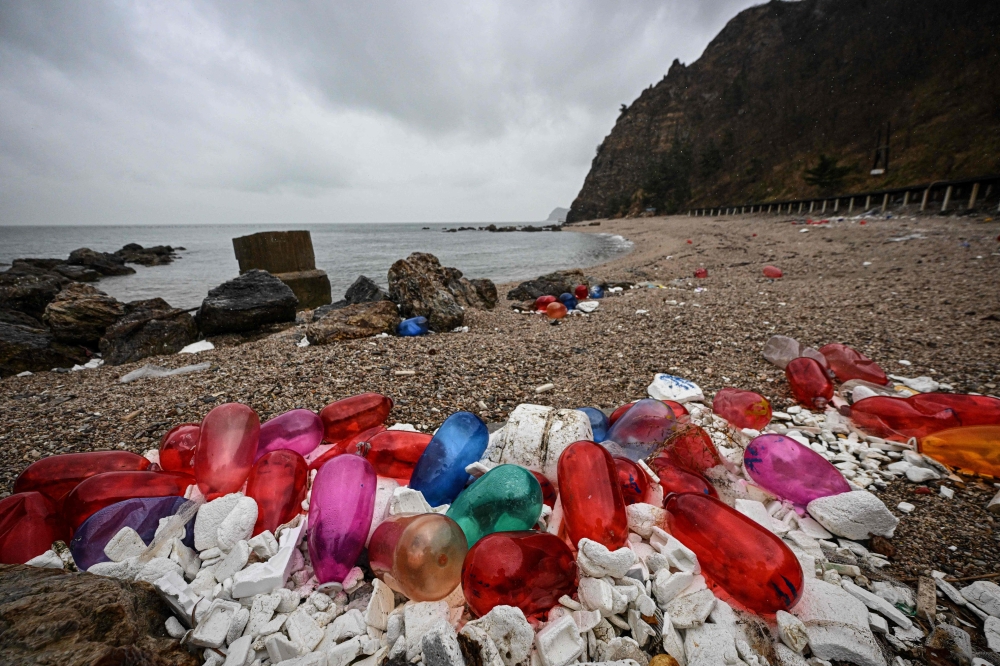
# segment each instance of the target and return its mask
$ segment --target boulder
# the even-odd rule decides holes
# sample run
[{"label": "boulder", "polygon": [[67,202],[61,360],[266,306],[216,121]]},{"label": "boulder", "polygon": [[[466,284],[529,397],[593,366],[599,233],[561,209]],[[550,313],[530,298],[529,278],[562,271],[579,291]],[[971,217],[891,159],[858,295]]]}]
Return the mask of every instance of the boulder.
[{"label": "boulder", "polygon": [[326,344],[336,341],[368,337],[382,333],[394,333],[400,321],[400,317],[396,305],[390,301],[378,301],[371,303],[358,303],[328,312],[325,316],[311,324],[307,329],[307,337],[311,344]]},{"label": "boulder", "polygon": [[390,300],[389,295],[371,279],[361,274],[352,284],[345,293],[344,299],[347,304],[352,304]]},{"label": "boulder", "polygon": [[63,264],[52,269],[52,273],[54,273],[69,280],[80,282],[94,282],[99,280],[103,275],[97,271],[87,267],[77,265]]},{"label": "boulder", "polygon": [[199,328],[206,336],[251,331],[270,323],[294,321],[298,302],[291,288],[268,272],[254,269],[211,290],[198,311],[196,319]]},{"label": "boulder", "polygon": [[6,323],[0,320],[0,376],[10,376],[26,371],[46,371],[56,367],[69,367],[87,362],[87,356],[82,348],[69,346],[56,342],[51,333],[45,329]]},{"label": "boulder", "polygon": [[55,276],[47,275],[19,275],[8,272],[0,274],[0,309],[9,309],[23,312],[37,319],[41,319],[47,306],[61,290],[64,280]]},{"label": "boulder", "polygon": [[113,254],[127,263],[133,263],[148,266],[153,266],[171,263],[175,255],[175,250],[170,246],[155,246],[147,248],[135,243],[129,243]]},{"label": "boulder", "polygon": [[25,313],[16,310],[6,309],[0,309],[0,323],[10,324],[32,328],[40,329],[44,328],[41,322],[37,319]]},{"label": "boulder", "polygon": [[135,269],[125,266],[124,259],[114,254],[94,251],[88,248],[80,248],[70,253],[67,264],[85,266],[105,276],[134,274]]},{"label": "boulder", "polygon": [[464,307],[491,309],[496,306],[497,296],[495,285],[488,279],[467,280],[457,268],[442,267],[436,256],[426,253],[412,253],[407,259],[398,261],[389,269],[389,297],[400,305],[402,314],[406,317],[425,316],[428,320],[430,329],[439,332],[447,331],[464,324]]},{"label": "boulder", "polygon": [[508,292],[506,299],[520,301],[533,301],[539,297],[545,295],[558,296],[563,293],[573,293],[574,286],[587,283],[583,270],[577,269],[559,271],[541,276],[533,280],[523,282]]},{"label": "boulder", "polygon": [[82,283],[69,283],[46,308],[42,320],[50,329],[56,341],[71,344],[81,344],[95,349],[107,328],[125,313],[124,304],[93,287]]},{"label": "boulder", "polygon": [[173,308],[161,298],[148,299],[125,304],[125,314],[107,329],[99,344],[101,352],[106,362],[112,365],[118,365],[157,355],[176,353],[189,344],[197,340],[198,330],[193,317],[185,311]]},{"label": "boulder", "polygon": [[147,664],[151,666],[195,666],[202,661],[166,634],[165,621],[172,615],[152,586],[145,583],[132,583],[85,573],[69,573],[58,569],[13,565],[0,565],[0,653],[4,664],[78,666],[124,664]]}]

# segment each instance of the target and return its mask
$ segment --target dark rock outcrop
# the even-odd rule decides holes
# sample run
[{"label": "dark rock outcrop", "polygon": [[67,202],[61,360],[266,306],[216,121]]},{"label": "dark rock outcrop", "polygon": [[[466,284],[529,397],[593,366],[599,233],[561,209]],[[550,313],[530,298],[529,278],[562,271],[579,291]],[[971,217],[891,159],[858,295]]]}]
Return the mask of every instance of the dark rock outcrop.
[{"label": "dark rock outcrop", "polygon": [[0,273],[0,308],[21,311],[37,319],[41,319],[47,306],[61,290],[64,281],[54,276],[42,275],[20,275],[8,273]]},{"label": "dark rock outcrop", "polygon": [[25,313],[16,310],[8,309],[0,309],[0,323],[3,323],[40,329],[44,328],[43,324],[37,319]]},{"label": "dark rock outcrop", "polygon": [[[821,192],[805,181],[805,169],[814,167],[823,153],[854,169],[834,195],[995,173],[1000,169],[1000,90],[994,84],[997,58],[995,30],[980,27],[1000,25],[1000,4],[966,0],[943,3],[931,0],[885,0],[876,4],[861,0],[805,0],[801,2],[765,2],[741,12],[726,25],[693,64],[685,65],[675,60],[661,80],[648,87],[620,113],[613,129],[599,146],[586,179],[566,218],[568,222],[625,215],[640,216],[650,207],[664,215],[692,206],[716,206],[815,196]],[[891,122],[892,168],[882,177],[868,175],[878,130],[884,138],[887,120]],[[949,105],[941,100],[962,100]]]},{"label": "dark rock outcrop", "polygon": [[583,270],[577,269],[559,271],[541,276],[532,280],[523,282],[507,293],[507,300],[524,301],[532,301],[544,295],[558,296],[563,293],[573,293],[574,286],[587,283]]},{"label": "dark rock outcrop", "polygon": [[169,611],[150,584],[132,583],[85,573],[70,573],[59,570],[16,565],[0,565],[0,653],[3,663],[12,666],[195,666],[202,661],[167,635],[164,627]]},{"label": "dark rock outcrop", "polygon": [[290,287],[266,271],[253,270],[210,290],[195,318],[199,329],[206,335],[216,335],[252,331],[266,324],[295,320],[298,301]]},{"label": "dark rock outcrop", "polygon": [[307,336],[311,344],[326,344],[336,341],[368,337],[382,333],[394,333],[400,321],[400,317],[396,305],[389,300],[352,304],[330,312],[307,327]]},{"label": "dark rock outcrop", "polygon": [[106,362],[111,365],[118,365],[152,356],[175,353],[198,338],[198,329],[193,317],[185,311],[173,308],[163,298],[148,299],[125,304],[125,314],[107,329],[99,344],[100,350]]},{"label": "dark rock outcrop", "polygon": [[352,304],[390,300],[389,295],[371,279],[361,274],[352,284],[345,293],[344,299],[348,304]]},{"label": "dark rock outcrop", "polygon": [[69,283],[46,308],[43,317],[43,322],[49,327],[56,341],[71,344],[80,344],[96,349],[98,344],[106,329],[125,313],[124,305],[112,297],[89,285],[78,283]]},{"label": "dark rock outcrop", "polygon": [[156,246],[145,248],[137,243],[130,243],[114,253],[126,263],[133,263],[148,266],[153,266],[171,263],[175,256],[175,249],[170,246]]},{"label": "dark rock outcrop", "polygon": [[106,276],[135,274],[135,269],[125,266],[125,260],[114,254],[94,251],[88,248],[79,248],[70,253],[67,263],[71,265],[84,266]]},{"label": "dark rock outcrop", "polygon": [[81,347],[62,344],[55,341],[50,331],[43,328],[26,326],[0,321],[0,376],[10,376],[26,371],[47,371],[57,367],[69,367],[87,362],[87,355]]},{"label": "dark rock outcrop", "polygon": [[438,332],[449,331],[464,324],[464,311],[451,290],[447,287],[446,278],[440,274],[441,265],[435,256],[425,253],[412,253],[408,258],[396,261],[388,270],[389,293],[392,300],[400,306],[400,312],[405,318],[423,316],[427,318],[429,329]]}]

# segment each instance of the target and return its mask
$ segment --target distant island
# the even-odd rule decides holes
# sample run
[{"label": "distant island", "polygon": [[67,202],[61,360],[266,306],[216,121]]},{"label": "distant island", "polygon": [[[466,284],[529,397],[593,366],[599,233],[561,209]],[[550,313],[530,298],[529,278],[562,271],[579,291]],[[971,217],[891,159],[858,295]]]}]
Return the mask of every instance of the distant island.
[{"label": "distant island", "polygon": [[569,213],[569,209],[566,208],[556,207],[549,215],[545,221],[562,223],[566,221],[567,214]]}]

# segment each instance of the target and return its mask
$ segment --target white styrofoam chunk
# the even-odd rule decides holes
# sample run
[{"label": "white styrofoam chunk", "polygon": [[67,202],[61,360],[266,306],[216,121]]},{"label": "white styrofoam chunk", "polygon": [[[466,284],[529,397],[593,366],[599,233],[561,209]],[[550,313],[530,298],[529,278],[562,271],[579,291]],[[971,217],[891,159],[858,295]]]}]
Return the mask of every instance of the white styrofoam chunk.
[{"label": "white styrofoam chunk", "polygon": [[679,572],[671,573],[668,568],[663,568],[657,571],[652,586],[652,591],[660,607],[665,608],[670,601],[671,601],[687,588],[694,580],[694,574],[687,572]]},{"label": "white styrofoam chunk", "polygon": [[578,594],[580,602],[586,610],[598,611],[605,617],[612,615],[614,607],[614,589],[612,585],[602,578],[594,578],[585,576],[580,578]]},{"label": "white styrofoam chunk", "polygon": [[261,630],[272,618],[275,610],[281,598],[276,594],[261,594],[254,597],[251,606],[247,625],[244,630],[245,635],[255,638],[260,634]]},{"label": "white styrofoam chunk", "polygon": [[285,660],[292,659],[298,656],[298,650],[297,646],[282,634],[276,633],[267,638],[265,642],[265,647],[272,663],[275,664]]},{"label": "white styrofoam chunk", "polygon": [[299,649],[299,653],[306,653],[314,649],[324,637],[324,631],[306,611],[300,608],[291,614],[286,621],[285,628],[289,638]]},{"label": "white styrofoam chunk", "polygon": [[244,541],[250,538],[258,516],[258,507],[256,502],[253,498],[240,496],[231,511],[225,517],[217,528],[217,545],[222,551],[227,552],[233,548],[240,540]]},{"label": "white styrofoam chunk", "polygon": [[140,536],[133,528],[126,526],[113,536],[104,547],[104,553],[112,562],[120,562],[130,558],[140,556],[147,547]]},{"label": "white styrofoam chunk", "polygon": [[658,372],[654,377],[652,382],[647,389],[649,397],[659,400],[672,400],[680,403],[695,402],[704,402],[704,395],[702,389],[695,383],[682,378]]},{"label": "white styrofoam chunk", "polygon": [[505,666],[516,666],[524,662],[529,657],[534,639],[534,631],[520,608],[503,605],[498,605],[481,618],[469,622],[465,626],[473,625],[486,632],[490,637],[496,647]]},{"label": "white styrofoam chunk", "polygon": [[542,666],[567,666],[575,661],[584,651],[586,644],[579,631],[576,624],[571,616],[567,616],[548,624],[535,635],[535,645],[538,651],[538,656]]},{"label": "white styrofoam chunk", "polygon": [[398,487],[393,491],[389,506],[389,514],[393,516],[407,514],[419,514],[432,513],[433,510],[420,491],[406,487]]},{"label": "white styrofoam chunk", "polygon": [[520,404],[510,413],[506,425],[492,437],[482,459],[498,464],[517,464],[541,473],[558,488],[557,469],[558,460],[563,451],[576,441],[593,439],[592,430],[588,416],[576,409],[556,409],[552,407],[529,404]]},{"label": "white styrofoam chunk", "polygon": [[776,619],[778,628],[778,634],[781,641],[792,650],[797,653],[801,654],[808,644],[808,638],[805,626],[800,619],[785,611],[779,610],[776,615]]},{"label": "white styrofoam chunk", "polygon": [[891,514],[883,502],[871,493],[866,491],[852,491],[816,499],[807,505],[808,513],[825,528],[834,534],[855,540],[863,540],[872,535],[891,537],[898,522],[897,518]]},{"label": "white styrofoam chunk", "polygon": [[406,606],[404,610],[404,625],[407,649],[407,659],[411,661],[422,653],[422,636],[434,626],[440,620],[449,621],[449,609],[447,603],[443,601],[436,602],[421,602]]},{"label": "white styrofoam chunk", "polygon": [[220,599],[215,599],[208,610],[195,627],[189,639],[189,643],[196,646],[210,648],[218,648],[223,645],[228,634],[231,623],[240,609],[240,604]]},{"label": "white styrofoam chunk", "polygon": [[[689,572],[696,575],[700,573],[700,565],[695,554],[672,535],[662,532],[661,539],[665,534],[665,542],[659,549],[661,553],[667,557],[672,567],[684,571]],[[653,533],[658,532],[656,528]]]},{"label": "white styrofoam chunk", "polygon": [[908,629],[912,627],[912,622],[894,606],[881,597],[861,588],[847,579],[842,579],[841,584],[842,588],[861,601],[869,608],[883,615],[904,629]]},{"label": "white styrofoam chunk", "polygon": [[135,576],[134,580],[152,583],[168,573],[173,573],[182,574],[183,572],[179,564],[167,558],[161,557],[156,557],[146,562]]},{"label": "white styrofoam chunk", "polygon": [[278,542],[270,530],[264,530],[264,531],[248,540],[248,545],[261,559],[266,560],[274,556],[278,550]]},{"label": "white styrofoam chunk", "polygon": [[635,563],[637,559],[636,555],[631,549],[624,547],[611,551],[601,543],[584,538],[579,541],[578,546],[577,564],[584,576],[622,578]]},{"label": "white styrofoam chunk", "polygon": [[372,595],[365,612],[364,619],[368,625],[383,631],[387,630],[389,615],[394,608],[394,594],[391,588],[380,580],[376,578],[373,583],[374,587]]},{"label": "white styrofoam chunk", "polygon": [[422,662],[424,666],[466,666],[454,630],[448,622],[440,621],[421,638],[421,646]]},{"label": "white styrofoam chunk", "polygon": [[1000,618],[991,615],[984,621],[984,632],[988,647],[992,651],[1000,653]]},{"label": "white styrofoam chunk", "polygon": [[886,662],[869,627],[867,608],[863,603],[841,588],[819,579],[805,578],[802,595],[798,603],[791,609],[791,613],[800,619],[805,625],[810,647],[814,655],[823,659],[846,661],[862,666],[886,666]]},{"label": "white styrofoam chunk", "polygon": [[724,664],[738,664],[740,660],[736,648],[734,636],[723,627],[713,624],[701,624],[690,628],[685,632],[684,649],[687,666],[718,666]]},{"label": "white styrofoam chunk", "polygon": [[265,563],[255,563],[233,575],[233,585],[231,593],[234,598],[241,598],[271,592],[283,586],[291,572],[293,554],[298,552],[297,547],[306,530],[308,520],[303,516],[297,525],[283,530],[280,535],[278,552]]},{"label": "white styrofoam chunk", "polygon": [[346,666],[357,658],[362,653],[362,639],[359,637],[354,637],[332,647],[326,652],[327,656],[327,666]]},{"label": "white styrofoam chunk", "polygon": [[165,627],[167,632],[172,638],[179,639],[185,634],[187,630],[181,622],[174,616],[170,615],[165,622]]},{"label": "white styrofoam chunk", "polygon": [[364,616],[360,610],[356,609],[352,609],[337,617],[327,628],[327,636],[333,641],[339,643],[366,633],[367,626],[365,622]]},{"label": "white styrofoam chunk", "polygon": [[47,551],[27,561],[25,564],[31,566],[42,568],[47,568],[64,569],[64,563],[58,554],[51,550],[47,550]]},{"label": "white styrofoam chunk", "polygon": [[214,571],[214,575],[217,581],[221,583],[226,579],[231,577],[237,572],[243,569],[247,564],[251,550],[247,541],[239,541],[233,547],[228,554],[222,560]]},{"label": "white styrofoam chunk", "polygon": [[960,591],[962,596],[968,601],[989,615],[996,617],[1000,617],[1000,586],[990,581],[981,580],[974,582]]},{"label": "white styrofoam chunk", "polygon": [[474,660],[478,658],[478,662],[484,666],[505,666],[500,656],[498,649],[490,636],[481,628],[477,625],[468,622],[462,629],[460,633],[472,652]]},{"label": "white styrofoam chunk", "polygon": [[666,512],[663,508],[649,504],[643,503],[637,503],[626,506],[626,510],[629,530],[643,537],[647,538],[651,536],[653,527],[660,527],[664,524],[666,516]]},{"label": "white styrofoam chunk", "polygon": [[218,528],[235,506],[242,494],[234,493],[210,501],[199,507],[194,527],[195,550],[202,552],[218,546]]},{"label": "white styrofoam chunk", "polygon": [[688,628],[696,626],[705,622],[715,605],[716,599],[711,590],[704,589],[690,594],[676,597],[668,603],[665,612],[669,615],[674,626],[681,628]]},{"label": "white styrofoam chunk", "polygon": [[252,638],[248,636],[244,636],[230,644],[223,666],[246,666],[251,663],[254,653],[251,649]]},{"label": "white styrofoam chunk", "polygon": [[389,515],[389,506],[395,491],[400,486],[395,479],[378,476],[376,485],[375,500],[372,522],[365,542],[367,547],[373,533]]}]

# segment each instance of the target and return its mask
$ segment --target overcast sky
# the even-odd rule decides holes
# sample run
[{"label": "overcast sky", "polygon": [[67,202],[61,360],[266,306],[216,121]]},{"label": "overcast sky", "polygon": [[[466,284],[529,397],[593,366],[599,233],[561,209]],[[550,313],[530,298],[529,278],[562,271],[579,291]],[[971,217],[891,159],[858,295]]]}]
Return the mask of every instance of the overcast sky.
[{"label": "overcast sky", "polygon": [[508,2],[197,2],[35,2],[0,0],[0,224],[103,224],[529,221],[544,219],[554,206],[568,207],[580,189],[596,147],[613,126],[619,108],[663,76],[674,58],[690,64],[731,17],[754,2],[731,0]]}]

